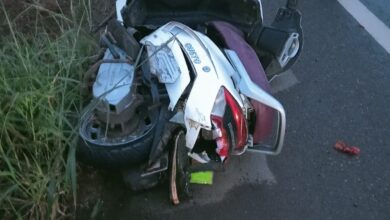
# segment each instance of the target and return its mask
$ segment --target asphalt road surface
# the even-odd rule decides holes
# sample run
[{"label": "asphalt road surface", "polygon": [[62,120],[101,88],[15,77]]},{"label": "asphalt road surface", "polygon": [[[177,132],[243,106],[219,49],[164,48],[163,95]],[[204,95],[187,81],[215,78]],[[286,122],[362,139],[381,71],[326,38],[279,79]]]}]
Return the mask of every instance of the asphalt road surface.
[{"label": "asphalt road surface", "polygon": [[[100,218],[107,219],[274,219],[390,219],[390,55],[374,39],[336,0],[309,0],[300,2],[300,8],[303,14],[303,24],[305,35],[304,50],[299,61],[292,69],[296,82],[275,95],[283,104],[287,112],[288,124],[284,150],[277,157],[248,154],[241,157],[233,158],[226,172],[216,174],[214,184],[210,186],[195,186],[194,198],[174,208],[170,203],[166,184],[142,193],[129,192],[118,180],[107,180],[102,188],[103,194]],[[387,0],[369,1],[365,0],[361,2],[390,28],[390,8]],[[350,144],[361,147],[361,154],[355,158],[335,151],[333,147],[337,140],[343,140]],[[263,1],[266,22],[270,22],[279,6],[283,5],[284,1],[271,1]]]}]

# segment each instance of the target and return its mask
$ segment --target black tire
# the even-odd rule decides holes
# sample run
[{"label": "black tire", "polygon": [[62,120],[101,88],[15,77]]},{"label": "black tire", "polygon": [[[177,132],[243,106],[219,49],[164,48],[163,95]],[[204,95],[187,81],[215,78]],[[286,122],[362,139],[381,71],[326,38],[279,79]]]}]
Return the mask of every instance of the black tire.
[{"label": "black tire", "polygon": [[[140,117],[139,123],[133,135],[128,135],[117,138],[109,138],[106,140],[99,138],[95,139],[90,136],[88,129],[92,126],[90,122],[94,114],[93,112],[87,112],[81,120],[79,132],[79,139],[76,151],[77,159],[84,163],[98,168],[111,169],[124,169],[147,162],[148,160],[155,136],[157,125],[159,121],[160,109],[156,108],[156,109],[144,111],[135,117]],[[139,107],[141,110],[146,108],[147,103],[145,103]],[[149,121],[146,125],[145,119]]]},{"label": "black tire", "polygon": [[124,145],[111,146],[109,147],[105,146],[101,146],[94,144],[88,143],[80,137],[79,138],[77,149],[77,159],[82,162],[93,166],[99,168],[112,169],[129,167],[133,165],[141,163],[147,161],[149,155],[153,140],[154,129],[143,136],[131,142]]}]

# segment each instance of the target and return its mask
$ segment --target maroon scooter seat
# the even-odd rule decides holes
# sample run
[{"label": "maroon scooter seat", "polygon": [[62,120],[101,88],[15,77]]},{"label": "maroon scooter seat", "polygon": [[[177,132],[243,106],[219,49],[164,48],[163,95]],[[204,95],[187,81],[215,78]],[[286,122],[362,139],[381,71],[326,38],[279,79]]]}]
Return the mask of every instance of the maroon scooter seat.
[{"label": "maroon scooter seat", "polygon": [[[270,85],[265,74],[264,68],[262,66],[259,60],[255,51],[245,40],[243,32],[234,26],[229,23],[221,21],[214,21],[209,24],[217,31],[224,43],[227,48],[235,51],[243,64],[250,77],[252,81],[264,90],[270,94],[271,89]],[[256,114],[256,120],[253,137],[255,143],[260,143],[266,139],[272,133],[274,110],[255,100],[251,100],[251,104],[252,104],[255,110]]]}]

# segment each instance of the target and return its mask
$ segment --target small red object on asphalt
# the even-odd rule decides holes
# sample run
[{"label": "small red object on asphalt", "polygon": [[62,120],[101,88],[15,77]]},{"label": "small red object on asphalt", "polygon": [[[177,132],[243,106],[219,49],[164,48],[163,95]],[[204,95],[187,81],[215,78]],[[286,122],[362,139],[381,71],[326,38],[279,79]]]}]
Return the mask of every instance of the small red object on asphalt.
[{"label": "small red object on asphalt", "polygon": [[338,140],[335,145],[334,148],[339,151],[342,152],[352,155],[358,155],[360,152],[360,148],[355,146],[349,146],[344,142],[340,140]]}]

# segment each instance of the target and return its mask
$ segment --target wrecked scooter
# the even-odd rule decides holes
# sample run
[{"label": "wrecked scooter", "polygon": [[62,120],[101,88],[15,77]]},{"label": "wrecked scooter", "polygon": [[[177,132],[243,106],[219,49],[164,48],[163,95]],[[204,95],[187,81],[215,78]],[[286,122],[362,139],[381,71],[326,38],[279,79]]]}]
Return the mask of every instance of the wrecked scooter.
[{"label": "wrecked scooter", "polygon": [[191,194],[190,185],[192,175],[199,172],[222,170],[232,156],[240,155],[246,152],[252,152],[276,155],[282,150],[286,126],[286,116],[284,108],[271,94],[270,80],[278,74],[290,68],[296,61],[302,49],[303,37],[300,12],[296,9],[297,1],[289,0],[286,7],[280,8],[271,26],[263,26],[263,18],[261,0],[185,0],[132,0],[128,1],[117,1],[117,19],[109,22],[101,38],[102,43],[106,49],[101,60],[92,67],[85,76],[85,88],[92,97],[82,116],[79,132],[80,137],[77,154],[79,160],[97,167],[122,170],[125,182],[134,190],[148,189],[167,179],[169,181],[171,201],[176,204]]}]

